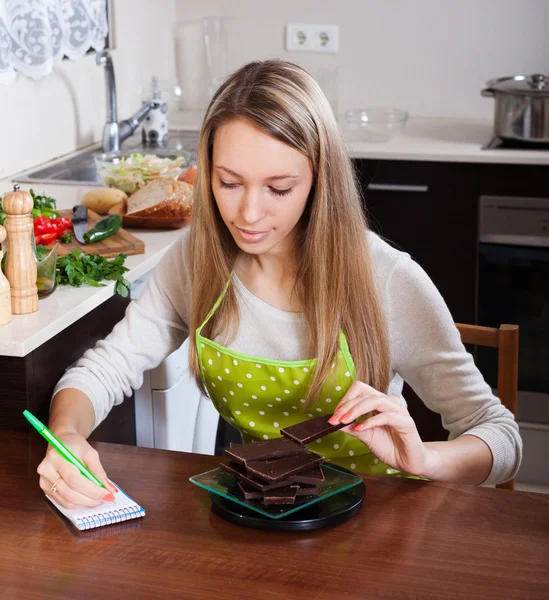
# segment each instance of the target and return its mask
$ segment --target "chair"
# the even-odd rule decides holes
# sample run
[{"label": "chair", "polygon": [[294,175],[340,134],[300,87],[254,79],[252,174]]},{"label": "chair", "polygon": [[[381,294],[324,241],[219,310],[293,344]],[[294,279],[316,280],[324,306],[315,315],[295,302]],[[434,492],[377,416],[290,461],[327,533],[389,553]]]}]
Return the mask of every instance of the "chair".
[{"label": "chair", "polygon": [[[497,348],[498,352],[498,369],[497,394],[504,406],[511,411],[516,421],[517,416],[518,374],[518,349],[519,329],[517,325],[504,324],[497,328],[477,326],[457,323],[456,325],[459,331],[464,344]],[[495,487],[514,490],[514,479]]]}]

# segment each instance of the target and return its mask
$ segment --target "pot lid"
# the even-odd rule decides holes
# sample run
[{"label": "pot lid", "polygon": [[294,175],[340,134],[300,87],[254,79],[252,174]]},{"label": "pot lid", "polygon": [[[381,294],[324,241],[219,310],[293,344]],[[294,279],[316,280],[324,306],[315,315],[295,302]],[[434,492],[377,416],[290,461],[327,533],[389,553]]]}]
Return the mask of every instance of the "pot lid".
[{"label": "pot lid", "polygon": [[530,75],[519,75],[511,77],[507,77],[491,80],[487,82],[487,86],[492,90],[504,93],[523,95],[536,95],[549,96],[549,75],[536,74]]}]

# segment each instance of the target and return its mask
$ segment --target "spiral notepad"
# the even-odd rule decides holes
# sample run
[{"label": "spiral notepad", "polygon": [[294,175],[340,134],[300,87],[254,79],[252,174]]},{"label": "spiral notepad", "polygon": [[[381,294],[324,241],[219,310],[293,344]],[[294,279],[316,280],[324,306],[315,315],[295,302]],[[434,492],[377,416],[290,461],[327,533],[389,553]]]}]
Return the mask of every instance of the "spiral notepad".
[{"label": "spiral notepad", "polygon": [[146,516],[145,509],[138,504],[123,492],[116,483],[112,483],[120,490],[115,495],[116,503],[104,502],[99,506],[92,508],[85,507],[74,509],[66,509],[48,495],[45,495],[61,513],[66,517],[80,530],[86,530]]}]

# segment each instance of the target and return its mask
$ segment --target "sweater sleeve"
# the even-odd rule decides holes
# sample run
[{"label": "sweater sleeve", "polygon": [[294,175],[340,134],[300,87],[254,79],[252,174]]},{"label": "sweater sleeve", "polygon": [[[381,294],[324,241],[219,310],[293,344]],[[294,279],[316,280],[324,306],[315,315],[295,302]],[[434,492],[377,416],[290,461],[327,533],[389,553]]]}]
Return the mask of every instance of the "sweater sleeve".
[{"label": "sweater sleeve", "polygon": [[78,360],[76,364],[68,369],[57,384],[53,395],[65,388],[75,388],[83,392],[91,400],[95,413],[94,429],[104,420],[113,406],[119,404],[136,389],[142,385],[144,372],[155,367],[183,343],[188,334],[190,302],[190,280],[186,257],[186,231],[162,259],[138,299],[129,304],[125,316],[105,339],[101,340]]},{"label": "sweater sleeve", "polygon": [[522,454],[522,444],[517,425],[511,412],[505,408],[493,393],[476,366],[471,355],[466,351],[447,305],[433,283],[423,269],[406,254],[401,254],[392,271],[387,282],[386,296],[389,310],[389,332],[393,367],[413,389],[429,408],[441,415],[444,428],[449,432],[449,439],[454,439],[464,434],[473,435],[483,440],[490,448],[493,458],[493,466],[485,484],[494,484],[506,481],[514,477],[519,467]]}]

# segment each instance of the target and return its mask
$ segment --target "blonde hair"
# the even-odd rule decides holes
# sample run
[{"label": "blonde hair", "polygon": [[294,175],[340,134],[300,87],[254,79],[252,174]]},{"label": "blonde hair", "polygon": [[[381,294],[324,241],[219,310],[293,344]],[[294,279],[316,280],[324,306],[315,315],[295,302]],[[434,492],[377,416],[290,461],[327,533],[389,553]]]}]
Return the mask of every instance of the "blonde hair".
[{"label": "blonde hair", "polygon": [[[331,371],[331,365],[338,349],[340,329],[345,333],[356,368],[357,378],[386,393],[389,380],[389,351],[385,319],[378,295],[367,242],[366,223],[352,166],[330,106],[319,86],[308,73],[296,65],[278,60],[248,63],[232,74],[217,91],[206,112],[198,143],[198,173],[189,242],[192,268],[192,301],[190,325],[190,368],[200,388],[205,388],[199,365],[194,331],[202,324],[230,277],[238,251],[237,246],[221,218],[212,192],[211,179],[212,149],[217,128],[234,119],[246,119],[272,137],[294,148],[309,158],[313,173],[313,185],[300,225],[299,246],[296,253],[297,272],[294,290],[304,311],[309,333],[308,357],[317,357],[317,362],[307,397],[307,405],[318,396]],[[230,285],[222,302],[201,333],[210,339],[219,336],[229,339],[240,321],[234,288]]]}]

